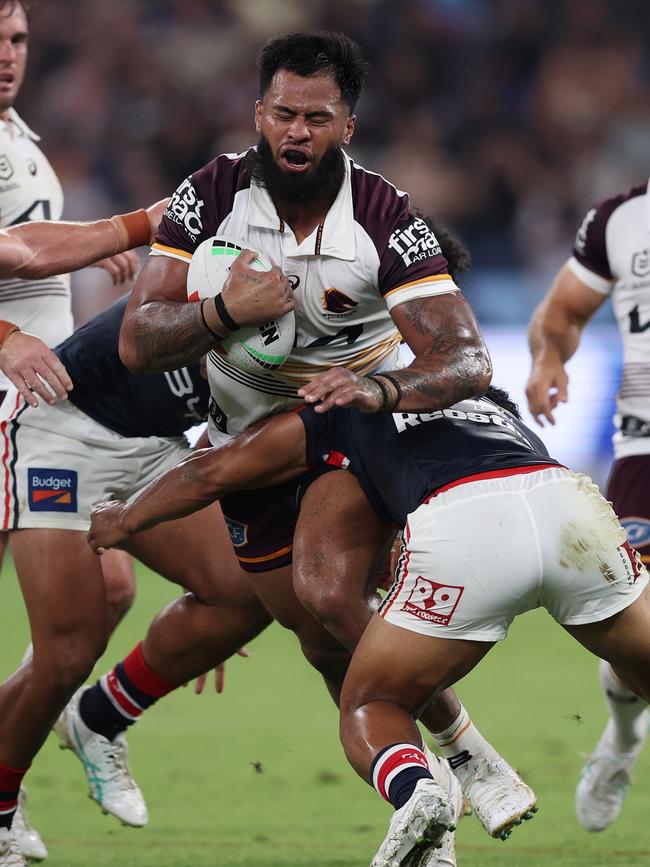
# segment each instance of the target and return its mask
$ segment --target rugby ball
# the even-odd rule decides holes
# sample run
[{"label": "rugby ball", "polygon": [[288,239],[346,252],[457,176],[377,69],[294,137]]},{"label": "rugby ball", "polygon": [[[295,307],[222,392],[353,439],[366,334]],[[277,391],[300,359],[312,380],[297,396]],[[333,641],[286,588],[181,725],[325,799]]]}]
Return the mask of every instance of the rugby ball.
[{"label": "rugby ball", "polygon": [[[243,370],[256,372],[276,370],[285,362],[293,347],[295,338],[295,314],[291,311],[279,319],[270,321],[259,326],[244,327],[232,333],[220,343],[217,349],[229,363]],[[233,262],[241,254],[242,246],[227,239],[214,237],[206,240],[198,246],[191,259],[187,276],[187,296],[189,301],[198,301],[213,297],[221,292]],[[254,270],[269,271],[272,265],[259,253],[251,265]]]}]

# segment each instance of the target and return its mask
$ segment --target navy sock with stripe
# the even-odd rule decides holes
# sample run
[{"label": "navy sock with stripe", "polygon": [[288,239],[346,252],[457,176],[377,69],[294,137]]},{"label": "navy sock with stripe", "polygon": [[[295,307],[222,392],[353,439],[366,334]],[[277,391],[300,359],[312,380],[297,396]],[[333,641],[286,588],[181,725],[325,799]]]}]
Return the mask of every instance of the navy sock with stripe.
[{"label": "navy sock with stripe", "polygon": [[18,798],[21,782],[28,768],[20,769],[11,767],[4,764],[0,763],[0,828],[10,828],[18,805]]},{"label": "navy sock with stripe", "polygon": [[108,674],[101,677],[94,686],[84,692],[80,700],[79,711],[85,726],[111,740],[139,719],[144,710],[152,706],[157,700],[177,688],[158,675],[149,667],[143,657],[141,643],[134,650]]},{"label": "navy sock with stripe", "polygon": [[421,749],[411,744],[401,743],[388,746],[379,752],[373,761],[371,769],[371,777],[373,786],[383,798],[391,803],[395,809],[401,808],[411,797],[419,780],[424,779],[433,779],[425,754]]}]

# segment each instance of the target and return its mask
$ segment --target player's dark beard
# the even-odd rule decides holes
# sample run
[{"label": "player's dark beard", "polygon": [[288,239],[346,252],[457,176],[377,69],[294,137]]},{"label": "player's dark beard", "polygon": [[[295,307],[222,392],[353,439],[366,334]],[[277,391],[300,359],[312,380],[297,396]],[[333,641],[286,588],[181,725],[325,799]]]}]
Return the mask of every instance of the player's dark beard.
[{"label": "player's dark beard", "polygon": [[274,160],[268,141],[262,136],[258,143],[257,150],[249,150],[246,160],[253,179],[268,192],[274,202],[290,205],[308,205],[316,201],[333,202],[342,184],[345,173],[344,156],[342,150],[337,146],[331,148],[325,153],[316,167],[305,174],[295,174],[283,171]]}]

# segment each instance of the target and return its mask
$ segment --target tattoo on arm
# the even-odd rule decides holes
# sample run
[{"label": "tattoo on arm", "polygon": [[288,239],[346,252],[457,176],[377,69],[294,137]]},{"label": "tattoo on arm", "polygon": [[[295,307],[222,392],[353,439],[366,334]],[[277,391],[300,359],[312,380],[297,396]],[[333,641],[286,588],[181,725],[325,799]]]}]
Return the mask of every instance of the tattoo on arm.
[{"label": "tattoo on arm", "polygon": [[136,351],[143,367],[152,372],[171,370],[193,363],[216,345],[214,337],[206,330],[200,315],[200,305],[195,303],[151,302],[137,309],[133,314],[133,338]]},{"label": "tattoo on arm", "polygon": [[404,336],[416,356],[410,367],[389,373],[400,383],[403,394],[396,411],[430,411],[448,407],[460,400],[485,392],[491,376],[491,365],[488,353],[469,307],[460,295],[451,295],[412,300],[398,307]]}]

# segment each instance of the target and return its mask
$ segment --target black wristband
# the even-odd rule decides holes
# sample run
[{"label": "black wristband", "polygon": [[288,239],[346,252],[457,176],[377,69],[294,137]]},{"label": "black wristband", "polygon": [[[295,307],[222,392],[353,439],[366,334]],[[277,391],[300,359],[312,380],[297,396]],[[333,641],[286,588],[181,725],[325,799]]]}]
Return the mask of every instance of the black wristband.
[{"label": "black wristband", "polygon": [[394,410],[399,404],[403,396],[402,388],[398,380],[394,377],[386,373],[382,373],[378,375],[384,379],[388,381],[395,387],[397,395],[396,399],[393,404],[390,410]]},{"label": "black wristband", "polygon": [[204,314],[203,307],[205,303],[208,299],[203,299],[200,303],[200,313],[203,324],[205,328],[213,337],[219,341],[225,340],[225,335],[220,335],[211,328],[206,319]]},{"label": "black wristband", "polygon": [[217,314],[226,328],[230,331],[235,331],[240,329],[240,327],[229,314],[226,308],[221,292],[214,297],[214,302]]},{"label": "black wristband", "polygon": [[389,395],[386,387],[384,383],[380,379],[373,375],[370,375],[366,377],[380,388],[382,396],[382,402],[378,410],[379,412],[383,412],[387,410],[389,402]]}]

